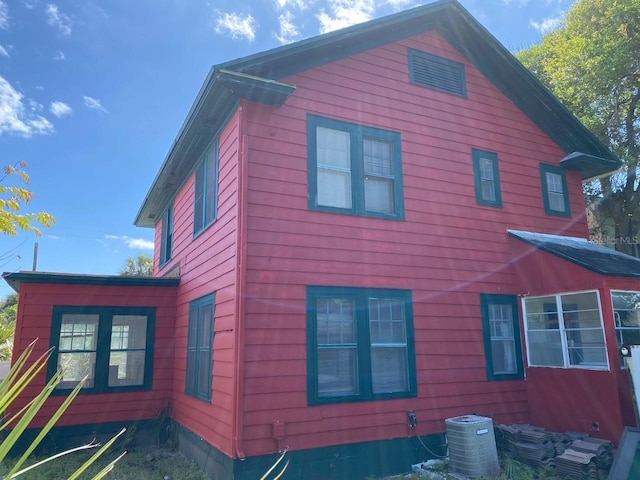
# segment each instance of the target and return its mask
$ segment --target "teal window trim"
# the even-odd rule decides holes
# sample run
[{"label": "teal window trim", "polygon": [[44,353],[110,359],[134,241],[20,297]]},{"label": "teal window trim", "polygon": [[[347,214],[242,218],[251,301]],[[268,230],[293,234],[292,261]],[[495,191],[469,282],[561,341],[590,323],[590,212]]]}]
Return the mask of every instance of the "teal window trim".
[{"label": "teal window trim", "polygon": [[[496,153],[473,148],[472,154],[477,204],[482,205],[496,207],[502,207],[502,201],[498,157]],[[484,172],[481,165],[483,161],[489,161],[491,164],[491,177],[487,177]],[[490,188],[489,193],[485,188]]]},{"label": "teal window trim", "polygon": [[[540,163],[540,173],[542,192],[543,201],[545,212],[550,215],[565,217],[571,217],[569,198],[566,176],[566,171],[562,168],[557,166]],[[549,189],[553,186],[547,182],[547,173],[558,175],[560,178],[562,192],[553,192]],[[563,205],[562,210],[553,208],[550,199],[550,195],[562,193],[562,201]]]},{"label": "teal window trim", "polygon": [[185,390],[186,394],[204,401],[210,402],[212,397],[213,351],[215,316],[215,294],[211,294],[190,302],[187,347],[187,357]]},{"label": "teal window trim", "polygon": [[[480,294],[481,309],[486,362],[486,370],[488,380],[513,380],[524,379],[524,372],[522,346],[520,331],[520,325],[518,311],[518,300],[516,295],[492,294]],[[505,305],[511,308],[513,334],[515,371],[512,373],[496,373],[493,360],[493,340],[497,339],[492,335],[490,305]]]},{"label": "teal window trim", "polygon": [[[411,83],[420,86],[440,91],[465,98],[467,97],[465,65],[450,59],[414,49],[408,49],[408,55],[409,77]],[[440,67],[443,71],[438,78],[437,72],[430,71],[431,75],[424,76],[417,73],[416,62],[422,62],[426,65],[430,65],[436,69]]]},{"label": "teal window trim", "polygon": [[[63,315],[94,315],[98,317],[97,338],[95,351],[94,376],[94,386],[81,388],[80,394],[112,393],[121,392],[151,390],[153,380],[153,362],[155,334],[156,307],[116,307],[94,306],[53,306],[50,345],[54,349],[47,368],[47,378],[51,379],[57,370],[60,351],[60,340]],[[146,334],[145,343],[143,383],[139,385],[117,386],[109,386],[109,364],[112,342],[113,316],[128,316],[126,315],[146,316]],[[54,390],[53,395],[67,395],[73,388],[58,387]],[[71,353],[78,350],[70,350]]]},{"label": "teal window trim", "polygon": [[172,259],[174,222],[174,204],[172,202],[165,211],[163,215],[162,224],[160,258],[160,269]]},{"label": "teal window trim", "polygon": [[217,220],[217,216],[219,163],[219,143],[216,138],[207,148],[202,158],[195,171],[194,220],[194,237],[196,237]]},{"label": "teal window trim", "polygon": [[[401,137],[400,133],[323,117],[307,114],[308,140],[309,209],[353,215],[404,220],[404,203],[402,167]],[[318,127],[322,127],[347,133],[349,137],[351,168],[350,172],[351,208],[344,208],[322,205],[318,203],[318,184],[317,131]],[[393,213],[376,212],[367,210],[365,206],[365,183],[367,179],[364,162],[363,143],[364,138],[387,143],[391,146],[391,157],[393,168],[393,193],[392,197],[393,205]]]},{"label": "teal window trim", "polygon": [[[314,405],[416,397],[417,391],[415,348],[412,297],[410,290],[322,286],[307,286],[307,377],[308,405]],[[357,365],[356,372],[357,394],[323,396],[319,394],[318,321],[317,303],[319,299],[330,299],[351,300],[354,306],[355,344]],[[401,301],[404,323],[405,341],[401,346],[406,348],[405,366],[407,374],[407,388],[402,391],[394,391],[387,393],[373,393],[372,352],[370,304],[370,300],[386,300]]]}]

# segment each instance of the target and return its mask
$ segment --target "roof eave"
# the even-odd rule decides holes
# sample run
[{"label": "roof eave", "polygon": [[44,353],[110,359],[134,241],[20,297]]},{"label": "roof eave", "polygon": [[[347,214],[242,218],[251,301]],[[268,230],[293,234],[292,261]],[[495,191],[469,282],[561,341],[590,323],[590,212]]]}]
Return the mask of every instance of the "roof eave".
[{"label": "roof eave", "polygon": [[154,227],[168,203],[173,197],[177,188],[184,183],[193,169],[196,160],[235,109],[240,99],[280,107],[295,90],[295,86],[272,80],[227,70],[219,70],[213,69],[205,81],[185,121],[149,190],[135,219],[134,224],[140,227]]},{"label": "roof eave", "polygon": [[[448,25],[440,25],[438,32],[455,47],[543,131],[568,154],[577,151],[586,152],[590,155],[612,162],[619,162],[618,158],[589,130],[568,109],[555,95],[484,27],[467,12],[463,6],[456,2],[455,7],[449,10],[444,17],[450,21]],[[467,24],[468,29],[462,29],[456,24],[461,21]]]},{"label": "roof eave", "polygon": [[52,284],[119,286],[126,286],[130,287],[137,286],[168,287],[174,287],[178,285],[181,280],[177,277],[154,277],[110,275],[74,274],[47,272],[21,272],[3,272],[2,277],[14,291],[19,292],[21,283]]},{"label": "roof eave", "polygon": [[579,152],[574,152],[564,157],[560,162],[560,166],[566,169],[581,171],[583,181],[590,181],[605,176],[610,175],[620,169],[623,164],[620,160],[616,159],[615,160],[598,157]]}]

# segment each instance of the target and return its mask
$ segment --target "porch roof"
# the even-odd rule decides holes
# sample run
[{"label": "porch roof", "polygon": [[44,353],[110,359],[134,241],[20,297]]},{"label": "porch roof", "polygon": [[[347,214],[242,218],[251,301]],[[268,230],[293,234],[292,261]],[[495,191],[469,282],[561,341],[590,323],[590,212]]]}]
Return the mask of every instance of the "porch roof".
[{"label": "porch roof", "polygon": [[17,292],[19,292],[20,284],[25,283],[75,284],[78,285],[100,285],[123,286],[144,286],[167,287],[178,286],[180,279],[177,277],[165,277],[161,278],[151,277],[111,275],[78,274],[32,271],[22,271],[18,272],[4,272],[1,277]]},{"label": "porch roof", "polygon": [[507,230],[508,234],[539,249],[552,254],[602,275],[610,276],[640,278],[640,259],[617,251],[583,238],[547,234],[515,230]]}]

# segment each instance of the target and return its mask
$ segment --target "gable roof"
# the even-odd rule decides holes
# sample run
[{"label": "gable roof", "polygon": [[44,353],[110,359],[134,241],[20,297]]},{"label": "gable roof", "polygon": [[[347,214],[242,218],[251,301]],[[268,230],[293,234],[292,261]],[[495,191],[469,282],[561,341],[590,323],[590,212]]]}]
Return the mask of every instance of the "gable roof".
[{"label": "gable roof", "polygon": [[535,247],[602,275],[640,278],[640,259],[617,251],[595,243],[582,238],[562,236],[515,230],[508,230],[508,234]]},{"label": "gable roof", "polygon": [[[282,78],[386,44],[425,32],[436,31],[462,54],[553,140],[567,153],[566,162],[560,164],[568,168],[582,170],[583,180],[614,171],[621,166],[620,160],[594,135],[531,73],[456,0],[441,0],[433,3],[367,22],[217,65],[212,68],[185,121],[145,199],[135,221],[138,226],[154,226],[170,200],[191,172],[208,142],[200,138],[207,134],[209,140],[215,135],[242,98],[280,106],[294,90],[294,86],[276,82]],[[227,86],[232,76],[238,76],[249,82],[241,92]],[[274,87],[279,92],[275,99],[272,95]]]}]

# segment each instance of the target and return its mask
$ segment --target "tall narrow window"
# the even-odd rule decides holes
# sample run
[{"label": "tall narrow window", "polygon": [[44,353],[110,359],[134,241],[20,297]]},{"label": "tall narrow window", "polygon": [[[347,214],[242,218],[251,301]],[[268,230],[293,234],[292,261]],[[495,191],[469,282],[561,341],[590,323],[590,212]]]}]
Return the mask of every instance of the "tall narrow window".
[{"label": "tall narrow window", "polygon": [[195,236],[215,221],[217,213],[218,167],[218,156],[219,150],[217,141],[214,141],[212,145],[208,148],[203,157],[195,172],[195,188],[194,211],[194,234]]},{"label": "tall narrow window", "polygon": [[112,320],[112,327],[109,369],[109,387],[129,385],[142,385],[144,380],[147,324],[147,317],[142,315],[113,315]]},{"label": "tall narrow window", "polygon": [[550,165],[540,164],[540,171],[544,206],[546,213],[553,215],[571,217],[565,171],[562,168]]},{"label": "tall narrow window", "polygon": [[476,198],[478,204],[498,207],[502,206],[499,171],[498,166],[498,157],[496,153],[473,149],[472,152],[475,177]]},{"label": "tall narrow window", "polygon": [[206,401],[211,400],[212,384],[213,360],[214,304],[215,298],[213,294],[190,303],[188,334],[186,380],[185,390],[187,394]]},{"label": "tall narrow window", "polygon": [[487,372],[488,380],[499,380],[520,379],[524,377],[518,317],[517,297],[513,295],[497,295],[481,294],[481,303]]},{"label": "tall narrow window", "polygon": [[164,213],[162,223],[161,251],[160,252],[160,266],[164,265],[172,258],[173,235],[174,221],[173,204],[171,204]]},{"label": "tall narrow window", "polygon": [[312,209],[359,215],[396,218],[402,219],[404,215],[402,184],[400,133],[309,115],[308,120],[309,176],[309,204]]},{"label": "tall narrow window", "polygon": [[416,387],[411,296],[410,291],[335,287],[308,287],[308,379],[309,403],[314,404],[416,396]]},{"label": "tall narrow window", "polygon": [[85,388],[93,388],[95,380],[95,371],[97,348],[97,342],[99,318],[98,314],[80,314],[63,314],[61,320],[58,351],[58,367],[63,369],[63,379],[57,388],[71,388],[78,384],[86,376]]}]

